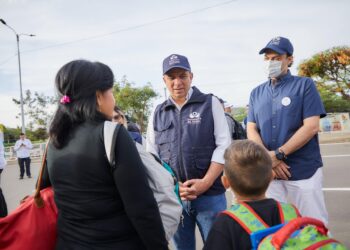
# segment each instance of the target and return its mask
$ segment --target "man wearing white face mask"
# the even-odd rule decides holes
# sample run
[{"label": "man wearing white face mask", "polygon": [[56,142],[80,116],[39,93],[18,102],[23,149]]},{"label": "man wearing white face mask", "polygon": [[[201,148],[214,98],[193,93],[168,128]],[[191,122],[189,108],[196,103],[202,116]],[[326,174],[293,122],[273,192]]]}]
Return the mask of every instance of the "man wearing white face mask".
[{"label": "man wearing white face mask", "polygon": [[303,216],[310,216],[321,220],[327,224],[328,220],[322,189],[322,161],[318,141],[319,119],[327,115],[313,80],[309,78],[290,75],[289,67],[293,64],[293,46],[287,38],[281,37],[275,37],[259,53],[264,55],[267,66],[268,81],[258,86],[251,92],[247,128],[248,138],[265,146],[269,153],[273,162],[273,171],[276,179],[270,183],[267,195],[271,198],[284,202],[290,201],[295,204]]}]

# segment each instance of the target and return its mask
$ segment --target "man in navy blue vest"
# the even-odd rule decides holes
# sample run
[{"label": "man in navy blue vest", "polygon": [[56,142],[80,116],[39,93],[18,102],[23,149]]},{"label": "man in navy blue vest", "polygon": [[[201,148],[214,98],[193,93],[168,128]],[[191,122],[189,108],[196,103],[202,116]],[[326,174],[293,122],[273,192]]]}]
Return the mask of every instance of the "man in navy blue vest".
[{"label": "man in navy blue vest", "polygon": [[247,127],[248,138],[264,145],[269,152],[273,162],[273,170],[276,176],[276,180],[272,181],[267,192],[268,196],[282,202],[290,201],[295,204],[303,216],[313,217],[321,220],[327,224],[328,218],[322,188],[322,162],[318,140],[319,119],[327,115],[315,85],[311,78],[292,76],[289,69],[293,62],[293,46],[287,38],[281,37],[275,37],[259,52],[265,56],[269,80],[258,86],[251,92]]},{"label": "man in navy blue vest", "polygon": [[195,226],[198,225],[203,241],[206,239],[213,221],[218,213],[226,208],[225,190],[220,180],[222,174],[224,161],[223,155],[225,150],[229,145],[231,141],[223,109],[218,99],[210,94],[203,94],[195,87],[191,86],[193,75],[187,58],[181,55],[173,54],[163,60],[163,79],[170,93],[169,99],[156,107],[148,125],[146,145],[148,151],[159,155],[161,159],[170,165],[176,173],[180,182],[180,195],[183,201],[183,219],[173,239],[177,249],[195,249]]}]

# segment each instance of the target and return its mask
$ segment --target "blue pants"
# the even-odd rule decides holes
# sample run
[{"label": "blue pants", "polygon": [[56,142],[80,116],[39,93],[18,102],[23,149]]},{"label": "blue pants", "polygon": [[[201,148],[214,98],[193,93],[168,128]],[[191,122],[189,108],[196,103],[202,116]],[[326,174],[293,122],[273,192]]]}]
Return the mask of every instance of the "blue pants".
[{"label": "blue pants", "polygon": [[[30,163],[31,161],[30,157],[26,157],[28,158],[18,158],[18,161],[20,169],[20,177],[23,177],[25,172],[28,177],[31,177],[30,167]],[[24,166],[25,164],[25,168],[24,170]]]},{"label": "blue pants", "polygon": [[226,209],[226,201],[225,194],[219,194],[221,195],[209,196],[201,195],[196,199],[192,201],[184,201],[183,204],[184,209],[182,214],[184,218],[181,222],[175,235],[174,236],[174,242],[177,250],[195,250],[195,227],[197,223],[203,242],[205,242],[212,225],[218,213]]}]

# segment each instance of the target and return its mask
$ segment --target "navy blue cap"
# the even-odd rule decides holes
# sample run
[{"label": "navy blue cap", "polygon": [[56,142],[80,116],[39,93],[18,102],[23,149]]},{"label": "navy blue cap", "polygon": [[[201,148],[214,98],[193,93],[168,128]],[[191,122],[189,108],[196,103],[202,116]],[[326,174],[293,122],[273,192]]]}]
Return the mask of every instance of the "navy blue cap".
[{"label": "navy blue cap", "polygon": [[260,50],[259,54],[261,54],[265,53],[267,49],[270,49],[282,55],[282,54],[286,54],[293,55],[293,50],[294,52],[293,46],[289,40],[289,39],[282,37],[275,37],[262,49]]},{"label": "navy blue cap", "polygon": [[170,70],[174,68],[180,68],[184,69],[188,71],[191,71],[191,68],[187,58],[184,56],[176,54],[172,54],[164,59],[163,62],[163,75],[167,73]]}]

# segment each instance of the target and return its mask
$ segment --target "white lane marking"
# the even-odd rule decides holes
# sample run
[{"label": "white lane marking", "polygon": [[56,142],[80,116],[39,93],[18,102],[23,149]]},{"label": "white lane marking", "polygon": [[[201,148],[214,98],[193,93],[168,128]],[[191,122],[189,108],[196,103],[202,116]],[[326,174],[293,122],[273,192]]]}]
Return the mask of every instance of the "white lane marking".
[{"label": "white lane marking", "polygon": [[350,188],[322,188],[323,191],[350,191]]},{"label": "white lane marking", "polygon": [[347,155],[325,155],[321,157],[323,158],[333,158],[346,157],[350,157],[350,154],[345,154]]}]

